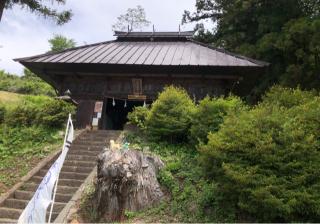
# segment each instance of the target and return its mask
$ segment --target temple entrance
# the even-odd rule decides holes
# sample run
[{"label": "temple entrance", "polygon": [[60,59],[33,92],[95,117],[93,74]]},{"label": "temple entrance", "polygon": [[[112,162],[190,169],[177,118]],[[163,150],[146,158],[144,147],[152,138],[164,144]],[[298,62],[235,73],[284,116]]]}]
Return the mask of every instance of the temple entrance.
[{"label": "temple entrance", "polygon": [[126,108],[125,105],[125,101],[123,100],[118,100],[114,99],[115,106],[114,104],[113,106],[113,99],[108,98],[105,102],[106,107],[105,108],[105,114],[103,121],[103,125],[104,129],[109,130],[122,130],[125,124],[128,120],[127,119],[127,114],[132,111],[134,107],[139,106],[143,106],[144,102],[142,101],[131,101],[127,100],[126,103]]}]

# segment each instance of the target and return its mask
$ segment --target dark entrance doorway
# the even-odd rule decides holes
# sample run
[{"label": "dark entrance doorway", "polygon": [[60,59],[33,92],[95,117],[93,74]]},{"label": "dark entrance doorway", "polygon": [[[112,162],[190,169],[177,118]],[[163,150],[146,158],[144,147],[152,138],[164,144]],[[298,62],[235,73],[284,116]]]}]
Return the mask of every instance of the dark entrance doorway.
[{"label": "dark entrance doorway", "polygon": [[125,101],[123,100],[114,100],[115,104],[114,106],[113,103],[113,99],[108,98],[105,102],[106,107],[105,112],[104,125],[104,129],[111,130],[122,130],[125,124],[128,120],[127,119],[127,114],[132,111],[134,107],[139,106],[143,106],[144,102],[142,101],[131,101],[127,100],[126,103],[126,108],[125,105]]}]

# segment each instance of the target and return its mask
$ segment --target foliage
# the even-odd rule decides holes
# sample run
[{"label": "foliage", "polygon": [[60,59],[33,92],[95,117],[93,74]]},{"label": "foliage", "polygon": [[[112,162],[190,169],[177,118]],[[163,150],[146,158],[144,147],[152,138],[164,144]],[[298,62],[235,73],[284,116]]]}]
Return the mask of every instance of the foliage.
[{"label": "foliage", "polygon": [[144,8],[139,5],[135,8],[129,8],[125,14],[121,15],[117,18],[117,21],[112,27],[114,31],[129,31],[129,32],[133,31],[140,30],[144,27],[145,27],[149,26],[151,22],[146,19],[146,14]]},{"label": "foliage", "polygon": [[192,120],[192,123],[190,129],[190,138],[192,143],[196,144],[198,141],[207,143],[207,136],[209,132],[215,132],[219,130],[220,126],[223,122],[224,116],[229,112],[235,112],[239,110],[245,106],[239,97],[231,96],[226,98],[213,98],[207,97],[200,101]]},{"label": "foliage", "polygon": [[40,113],[38,115],[39,124],[46,126],[51,127],[61,128],[65,123],[68,117],[68,113],[74,114],[75,110],[75,107],[69,103],[64,102],[66,101],[58,100],[50,100],[52,101],[47,101],[44,106]]},{"label": "foliage", "polygon": [[193,147],[188,145],[175,145],[162,142],[152,142],[146,140],[141,136],[130,133],[130,141],[131,145],[138,144],[141,149],[148,147],[151,153],[159,155],[166,166],[158,173],[158,180],[167,196],[160,204],[152,208],[147,209],[141,212],[133,213],[134,217],[129,217],[134,222],[141,221],[147,223],[162,222],[166,223],[179,222],[227,222],[235,221],[232,218],[215,206],[216,194],[216,184],[206,180],[203,169],[198,162],[198,152],[193,150]]},{"label": "foliage", "polygon": [[[319,149],[320,141],[317,136],[320,130],[320,121],[319,117],[320,109],[320,98],[312,93],[289,89],[282,89],[276,86],[264,97],[264,101],[252,109],[225,116],[224,122],[218,132],[209,134],[209,142],[200,147],[202,162],[207,171],[208,177],[218,183],[217,193],[218,197],[217,206],[221,208],[234,208],[230,211],[239,221],[252,222],[316,222],[320,217],[319,209],[320,203],[320,170],[320,156]],[[292,100],[296,97],[301,101]]]},{"label": "foliage", "polygon": [[152,137],[169,141],[181,141],[187,138],[188,130],[191,124],[192,116],[195,110],[195,106],[193,102],[187,93],[184,89],[172,86],[170,86],[165,88],[163,92],[160,93],[157,99],[153,104],[149,115],[147,121],[147,126],[148,132]]},{"label": "foliage", "polygon": [[299,88],[294,89],[290,88],[284,88],[280,86],[273,86],[265,95],[262,99],[261,105],[270,107],[275,106],[289,108],[297,106],[303,104],[307,103],[312,99],[317,96],[317,92],[315,91],[303,91]]},{"label": "foliage", "polygon": [[6,124],[12,127],[25,126],[29,127],[35,125],[54,128],[61,128],[64,124],[69,113],[73,113],[75,107],[61,100],[56,100],[48,97],[42,96],[27,96],[17,105],[8,108],[4,120]]},{"label": "foliage", "polygon": [[[274,0],[270,1],[258,0],[248,0],[244,1],[232,0],[196,0],[196,13],[186,11],[183,18],[183,22],[196,22],[200,23],[204,20],[211,20],[216,24],[215,30],[210,33],[200,29],[198,39],[214,45],[220,47],[251,57],[270,62],[271,66],[266,76],[261,80],[260,85],[252,92],[255,94],[260,94],[271,85],[279,82],[284,85],[292,87],[300,86],[304,89],[320,88],[320,79],[318,79],[320,59],[320,33],[319,29],[320,23],[320,0]],[[198,25],[200,28],[204,26]]]},{"label": "foliage", "polygon": [[40,126],[20,127],[12,127],[2,123],[0,126],[0,186],[1,184],[0,193],[2,194],[20,180],[21,177],[27,174],[39,161],[58,148],[61,144],[62,140],[62,136],[58,134],[58,130]]},{"label": "foliage", "polygon": [[[59,131],[68,115],[68,112],[72,112],[74,107],[59,100],[44,96],[30,96],[14,94],[13,93],[1,92],[0,95],[1,102],[0,105],[0,184],[0,194],[6,191],[13,185],[44,157],[54,150],[57,150],[57,145],[61,146],[62,136]],[[10,95],[15,99],[10,101]],[[1,95],[6,95],[2,98]]]},{"label": "foliage", "polygon": [[0,125],[3,123],[6,111],[5,106],[4,105],[0,103]]},{"label": "foliage", "polygon": [[25,75],[21,77],[7,73],[2,70],[0,70],[0,91],[5,91],[19,93],[24,94],[43,95],[54,96],[56,95],[54,89],[48,84],[43,81],[38,77],[37,77],[31,72],[25,68],[24,73]]},{"label": "foliage", "polygon": [[76,42],[72,39],[68,39],[68,38],[62,35],[54,35],[54,37],[48,40],[48,41],[50,45],[51,52],[57,52],[70,48],[74,48],[76,46]]},{"label": "foliage", "polygon": [[135,125],[141,129],[141,130],[145,130],[146,128],[146,121],[149,115],[150,111],[147,107],[140,106],[138,107],[134,107],[133,111],[128,113],[128,115],[127,117],[130,123]]},{"label": "foliage", "polygon": [[[58,23],[56,24],[61,25],[67,22],[71,19],[72,15],[72,14],[71,10],[67,10],[59,12],[56,9],[48,7],[48,4],[44,4],[43,1],[39,0],[31,0],[33,1],[27,0],[7,0],[2,4],[0,4],[1,8],[0,9],[0,21],[1,19],[2,13],[4,9],[4,8],[9,9],[13,7],[14,5],[18,5],[22,7],[22,8],[26,7],[27,8],[32,12],[36,13],[46,18],[51,18],[53,19]],[[66,0],[54,0],[56,1],[51,1],[52,5],[54,3],[61,4],[65,4]]]}]

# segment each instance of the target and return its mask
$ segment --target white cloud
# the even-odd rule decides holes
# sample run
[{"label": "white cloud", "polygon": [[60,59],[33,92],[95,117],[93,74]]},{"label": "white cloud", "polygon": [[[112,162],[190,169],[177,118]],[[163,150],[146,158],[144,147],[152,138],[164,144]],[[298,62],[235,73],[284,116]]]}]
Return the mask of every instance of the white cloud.
[{"label": "white cloud", "polygon": [[[142,5],[145,9],[147,14],[147,18],[154,24],[157,31],[176,31],[181,21],[182,15],[184,10],[194,10],[195,0],[164,0],[160,1],[150,0],[89,0],[91,1],[68,0],[65,6],[59,6],[59,8],[70,8],[74,14],[72,20],[68,23],[62,26],[55,25],[53,21],[46,20],[25,10],[23,10],[19,7],[15,7],[11,10],[6,10],[0,23],[0,58],[0,68],[12,73],[21,74],[23,67],[18,63],[11,61],[14,58],[29,56],[46,52],[48,49],[48,39],[55,34],[61,34],[73,39],[80,45],[87,43],[91,43],[113,39],[112,24],[115,23],[117,17],[122,14],[129,8],[138,5]],[[181,28],[187,30],[192,30],[194,25],[188,24]]]}]

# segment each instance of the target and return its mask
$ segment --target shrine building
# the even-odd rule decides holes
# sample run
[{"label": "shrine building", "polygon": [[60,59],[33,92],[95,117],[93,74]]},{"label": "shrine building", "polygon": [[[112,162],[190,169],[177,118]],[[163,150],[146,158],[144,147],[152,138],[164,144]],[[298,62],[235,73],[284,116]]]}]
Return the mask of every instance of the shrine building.
[{"label": "shrine building", "polygon": [[116,40],[109,41],[77,47],[54,53],[47,53],[30,57],[15,59],[52,86],[57,92],[59,96],[64,96],[66,92],[70,94],[73,101],[77,103],[76,124],[77,128],[83,128],[89,125],[98,125],[99,129],[122,129],[126,121],[127,113],[132,111],[133,107],[152,103],[165,86],[172,85],[184,87],[192,98],[197,101],[203,99],[206,95],[213,96],[225,95],[231,92],[240,95],[248,95],[264,72],[269,63],[256,60],[235,54],[193,40],[193,32],[115,32]]}]

